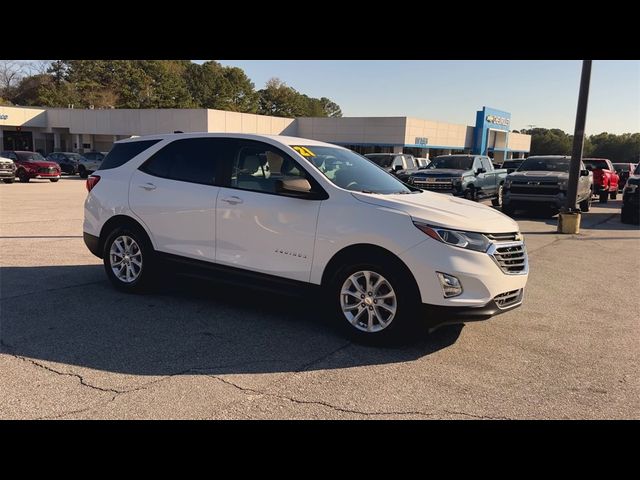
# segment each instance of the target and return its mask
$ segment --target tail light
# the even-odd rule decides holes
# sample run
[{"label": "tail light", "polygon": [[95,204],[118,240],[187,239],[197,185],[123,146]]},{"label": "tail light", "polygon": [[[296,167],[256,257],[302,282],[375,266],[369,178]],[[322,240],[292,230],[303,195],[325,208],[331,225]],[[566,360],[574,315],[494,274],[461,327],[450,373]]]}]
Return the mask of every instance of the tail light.
[{"label": "tail light", "polygon": [[96,175],[92,175],[87,178],[86,183],[86,187],[88,192],[89,192],[96,186],[99,181],[101,177]]}]

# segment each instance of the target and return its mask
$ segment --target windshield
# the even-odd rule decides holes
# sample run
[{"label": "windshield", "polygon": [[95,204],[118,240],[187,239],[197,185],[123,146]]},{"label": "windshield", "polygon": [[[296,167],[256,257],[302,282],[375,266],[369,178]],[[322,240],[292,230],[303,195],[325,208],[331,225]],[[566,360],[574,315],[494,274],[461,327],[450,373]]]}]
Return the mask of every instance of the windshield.
[{"label": "windshield", "polygon": [[410,189],[392,175],[384,171],[366,157],[360,155],[352,151],[340,148],[320,146],[291,146],[308,160],[327,178],[337,186],[348,190],[382,194],[401,193],[412,193]]},{"label": "windshield", "polygon": [[389,167],[395,157],[394,155],[366,155],[366,158],[372,161],[378,165],[385,168]]},{"label": "windshield", "polygon": [[64,155],[72,160],[77,161],[78,161],[81,159],[81,155],[80,155],[76,153],[67,153]]},{"label": "windshield", "polygon": [[625,164],[617,163],[613,163],[613,166],[616,171],[619,171],[626,172],[630,171],[629,164],[623,163]]},{"label": "windshield", "polygon": [[546,171],[569,172],[570,158],[553,158],[537,157],[539,158],[530,157],[523,162],[518,171]]},{"label": "windshield", "polygon": [[45,158],[40,154],[36,152],[27,152],[23,153],[17,153],[18,158],[22,161],[45,161]]},{"label": "windshield", "polygon": [[473,157],[451,156],[442,156],[440,157],[436,157],[428,167],[428,168],[433,169],[446,169],[469,170],[471,169],[473,162]]},{"label": "windshield", "polygon": [[505,169],[508,168],[518,168],[519,165],[521,165],[522,161],[506,161],[503,163],[501,168]]},{"label": "windshield", "polygon": [[590,160],[584,159],[584,163],[587,169],[607,169],[609,168],[607,162],[604,160]]}]

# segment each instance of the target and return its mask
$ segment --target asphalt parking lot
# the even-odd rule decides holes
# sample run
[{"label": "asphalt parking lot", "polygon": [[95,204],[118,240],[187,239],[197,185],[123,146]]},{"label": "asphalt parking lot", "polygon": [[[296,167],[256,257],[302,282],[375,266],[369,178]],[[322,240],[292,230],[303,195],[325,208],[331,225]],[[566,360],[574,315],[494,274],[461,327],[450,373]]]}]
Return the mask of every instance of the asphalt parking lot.
[{"label": "asphalt parking lot", "polygon": [[487,321],[424,332],[407,345],[386,348],[362,346],[345,340],[328,320],[319,315],[311,300],[298,300],[242,289],[170,279],[159,293],[141,296],[121,294],[109,285],[100,260],[90,254],[81,239],[85,181],[65,177],[58,183],[40,181],[0,186],[0,418],[61,418],[362,419],[366,418],[469,419],[575,419],[640,418],[640,229],[619,222],[620,199],[584,214],[580,235],[557,235],[555,218],[518,218],[530,254],[530,275],[523,307]]}]

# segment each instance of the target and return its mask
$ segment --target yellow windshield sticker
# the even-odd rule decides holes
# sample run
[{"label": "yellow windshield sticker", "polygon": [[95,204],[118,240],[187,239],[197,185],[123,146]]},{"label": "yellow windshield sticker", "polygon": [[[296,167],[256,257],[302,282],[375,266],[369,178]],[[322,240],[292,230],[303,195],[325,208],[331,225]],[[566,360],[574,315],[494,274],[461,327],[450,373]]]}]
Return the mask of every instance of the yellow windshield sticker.
[{"label": "yellow windshield sticker", "polygon": [[307,157],[311,157],[316,156],[313,152],[306,147],[302,146],[292,146],[293,149],[297,151],[300,155]]}]

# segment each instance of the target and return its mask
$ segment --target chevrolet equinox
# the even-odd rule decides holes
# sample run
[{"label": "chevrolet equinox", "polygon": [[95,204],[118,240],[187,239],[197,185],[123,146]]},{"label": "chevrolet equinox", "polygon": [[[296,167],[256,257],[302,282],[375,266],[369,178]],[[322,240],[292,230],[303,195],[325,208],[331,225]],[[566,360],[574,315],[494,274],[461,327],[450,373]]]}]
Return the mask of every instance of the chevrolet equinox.
[{"label": "chevrolet equinox", "polygon": [[84,241],[91,252],[103,260],[107,276],[116,288],[130,293],[146,290],[162,271],[195,272],[244,285],[257,282],[283,290],[300,286],[312,291],[317,306],[328,305],[347,332],[357,337],[387,339],[417,320],[433,325],[486,318],[520,306],[528,274],[527,252],[516,222],[489,206],[406,185],[363,156],[336,145],[294,137],[245,134],[194,133],[146,136],[117,141],[96,172],[87,179],[88,195],[85,202]]}]

